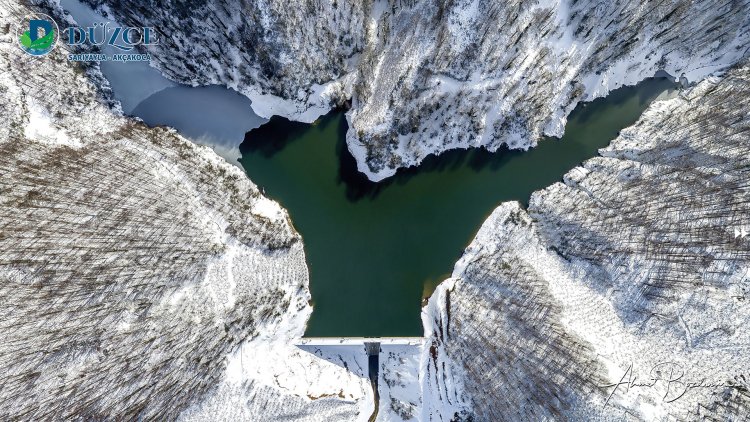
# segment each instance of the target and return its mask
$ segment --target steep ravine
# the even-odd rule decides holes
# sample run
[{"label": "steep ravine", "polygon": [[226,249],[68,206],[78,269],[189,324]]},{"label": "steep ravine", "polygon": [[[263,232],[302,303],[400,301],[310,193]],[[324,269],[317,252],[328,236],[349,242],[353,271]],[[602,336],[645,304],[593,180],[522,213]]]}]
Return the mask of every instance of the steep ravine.
[{"label": "steep ravine", "polygon": [[[165,35],[160,44],[151,48],[155,66],[172,80],[193,85],[223,84],[251,97],[256,113],[264,118],[274,114],[308,122],[350,97],[348,147],[357,160],[359,169],[374,181],[394,174],[397,169],[417,164],[427,155],[449,149],[484,146],[493,151],[505,144],[514,150],[533,147],[542,134],[561,136],[567,114],[581,101],[603,96],[616,87],[633,84],[661,70],[696,82],[750,55],[750,1],[629,0],[618,2],[590,0],[511,1],[477,0],[392,0],[386,1],[330,0],[313,1],[247,0],[236,2],[168,1],[157,7],[118,0],[91,0],[91,4],[104,5],[120,22],[157,27]],[[211,34],[221,34],[221,43]]]}]

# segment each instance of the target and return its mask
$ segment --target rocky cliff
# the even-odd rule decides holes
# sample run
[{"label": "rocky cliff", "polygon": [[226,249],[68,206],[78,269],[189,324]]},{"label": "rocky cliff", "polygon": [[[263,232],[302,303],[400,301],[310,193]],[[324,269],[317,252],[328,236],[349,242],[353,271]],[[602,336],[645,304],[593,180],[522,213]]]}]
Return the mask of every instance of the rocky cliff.
[{"label": "rocky cliff", "polygon": [[[485,223],[448,280],[434,294],[423,316],[432,344],[424,353],[427,363],[423,371],[425,394],[425,415],[444,421],[456,414],[473,416],[475,420],[605,419],[674,420],[740,420],[750,414],[750,330],[750,295],[750,174],[750,65],[745,65],[720,78],[711,78],[672,100],[654,103],[635,125],[623,131],[601,154],[568,173],[564,180],[534,194],[526,211],[517,203],[503,203]],[[446,412],[441,401],[449,400],[453,406]]]},{"label": "rocky cliff", "polygon": [[750,55],[750,3],[746,0],[670,1],[626,1],[614,2],[587,0],[525,1],[461,0],[401,0],[379,1],[341,0],[209,2],[173,1],[158,4],[102,0],[93,3],[123,23],[154,26],[163,33],[161,44],[152,48],[154,64],[171,79],[188,84],[225,84],[252,98],[256,112],[265,118],[274,113],[309,122],[336,103],[352,98],[347,141],[361,171],[376,181],[393,174],[398,168],[418,164],[426,155],[451,149],[482,146],[494,151],[503,146],[515,149],[532,148],[542,134],[561,136],[567,115],[579,101],[593,99],[625,84],[633,84],[662,70],[695,82]]},{"label": "rocky cliff", "polygon": [[[67,61],[62,46],[43,58],[28,56],[18,48],[14,27],[29,10],[14,1],[0,1],[0,115],[0,309],[0,420],[173,420],[189,407],[194,415],[202,410],[194,406],[205,400],[223,401],[225,413],[214,412],[211,418],[233,420],[231,411],[273,419],[334,417],[347,420],[372,411],[372,399],[368,384],[342,368],[309,356],[292,345],[302,334],[310,312],[307,269],[300,237],[292,228],[287,213],[260,193],[244,174],[205,147],[196,146],[170,129],[149,127],[113,112],[99,88],[107,85],[96,68]],[[302,368],[290,379],[284,369],[292,365]]]}]

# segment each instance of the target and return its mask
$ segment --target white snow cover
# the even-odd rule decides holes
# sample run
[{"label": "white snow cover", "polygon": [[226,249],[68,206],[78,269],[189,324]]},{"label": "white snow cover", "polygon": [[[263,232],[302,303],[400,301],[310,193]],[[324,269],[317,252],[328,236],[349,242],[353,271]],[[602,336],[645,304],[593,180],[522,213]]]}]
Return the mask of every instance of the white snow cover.
[{"label": "white snow cover", "polygon": [[[597,356],[606,366],[608,382],[613,384],[630,379],[629,368],[635,377],[647,382],[655,367],[664,370],[674,369],[686,373],[683,382],[699,382],[707,376],[712,383],[723,383],[743,370],[738,367],[737,355],[729,350],[721,354],[710,348],[684,348],[685,340],[678,337],[667,336],[659,332],[634,332],[626,327],[614,308],[612,302],[585,282],[586,262],[579,261],[569,264],[537,241],[516,244],[515,254],[528,265],[536,270],[543,279],[553,281],[548,287],[563,311],[561,322],[568,329],[592,345]],[[664,401],[676,398],[686,390],[680,390],[684,385],[672,385],[671,395],[667,385],[663,383],[655,388],[627,388],[623,386],[617,389],[618,394],[609,397],[611,405],[619,405],[638,415],[644,420],[662,420],[667,418],[671,405]],[[491,245],[502,231],[495,223],[506,220],[509,212],[520,209],[516,203],[502,205],[494,212],[475,240],[479,244]],[[683,399],[692,401],[702,396],[706,391],[688,389]],[[741,354],[750,337],[746,335],[732,340],[737,344],[736,352]],[[470,251],[461,261],[470,260],[472,256]],[[739,272],[748,274],[749,267]],[[698,362],[700,369],[695,369]]]},{"label": "white snow cover", "polygon": [[460,274],[463,260],[463,256],[455,267],[452,277],[444,281],[435,289],[421,315],[425,332],[426,341],[421,353],[419,364],[420,384],[422,398],[421,421],[441,421],[452,420],[456,414],[463,414],[469,411],[471,407],[468,396],[464,392],[461,372],[458,365],[453,362],[444,350],[444,341],[448,329],[446,322],[448,294],[454,288],[457,281],[456,274]]},{"label": "white snow cover", "polygon": [[[183,419],[260,420],[281,418],[362,420],[372,413],[371,394],[360,370],[364,361],[345,350],[304,349],[297,346],[310,310],[305,283],[280,283],[272,277],[291,264],[263,248],[248,246],[226,233],[230,217],[211,212],[193,176],[175,170],[180,165],[167,163],[173,156],[152,152],[151,138],[135,129],[135,136],[146,136],[132,142],[123,140],[113,143],[119,153],[132,152],[154,164],[147,176],[152,181],[182,188],[189,192],[184,208],[205,211],[189,221],[217,249],[204,268],[203,278],[193,284],[187,283],[161,299],[154,307],[165,316],[179,312],[187,302],[206,310],[188,315],[194,325],[221,323],[223,319],[212,320],[214,314],[235,311],[242,316],[251,310],[238,308],[249,297],[247,288],[262,292],[270,286],[278,289],[278,297],[291,298],[285,313],[258,324],[258,331],[242,342],[224,359],[225,367],[219,384],[207,397],[182,415]],[[449,292],[461,287],[466,270],[474,258],[495,254],[513,242],[511,250],[519,265],[532,270],[547,281],[551,297],[561,308],[563,328],[589,344],[605,366],[608,379],[616,382],[629,366],[648,368],[655,358],[674,359],[685,367],[700,364],[718,379],[726,379],[737,364],[732,354],[746,353],[747,332],[734,333],[736,341],[715,349],[696,347],[676,356],[674,350],[684,351],[683,338],[653,334],[636,335],[624,325],[610,299],[582,279],[593,267],[582,259],[565,260],[541,242],[532,221],[516,203],[501,205],[486,222],[448,281],[440,285],[424,310],[423,321],[429,342],[418,352],[403,346],[383,347],[379,418],[383,420],[411,415],[422,420],[449,420],[457,413],[472,411],[459,362],[452,361],[445,347],[449,334]],[[22,135],[50,145],[80,146],[83,141],[93,143],[116,127],[127,133],[131,122],[104,111],[96,104],[85,105],[96,119],[85,120],[69,115],[59,122],[37,90],[26,91],[4,76],[0,82],[11,86],[1,94],[10,105],[26,105],[29,116],[23,115]],[[635,56],[611,62],[605,73],[584,75],[583,94],[588,100],[659,67],[653,57]],[[683,57],[665,68],[694,78],[716,71],[745,54],[745,34],[730,43],[701,50],[697,59]],[[428,78],[438,96],[466,96],[467,92],[488,91],[519,82],[526,95],[534,92],[519,72],[502,78],[485,78],[476,71],[464,79],[441,75]],[[695,326],[711,318],[732,326],[742,326],[742,318],[710,301],[706,291],[677,300],[701,302],[714,313],[706,317],[689,308],[680,321],[689,345],[693,343]],[[665,416],[670,406],[654,406],[665,392],[632,389],[613,396],[611,403],[647,419]],[[324,97],[338,87],[328,84],[313,86],[314,107],[290,107],[274,98],[259,98],[259,107],[268,111],[281,110],[306,121],[323,109]],[[660,139],[636,139],[628,129],[622,133],[617,150],[605,150],[604,155],[632,158],[659,145]],[[249,214],[281,224],[287,217],[278,205],[260,196],[249,199]],[[452,14],[452,34],[461,34],[460,28],[480,20],[480,2],[471,0],[463,12]],[[554,52],[576,52],[586,47],[577,44],[567,26],[548,42]],[[740,264],[731,268],[718,261],[706,268],[707,272],[727,274],[734,287],[745,279],[750,269]],[[566,112],[556,110],[574,106],[565,102],[561,94],[549,100],[555,110],[543,131],[561,130]],[[700,104],[699,93],[712,87],[704,83],[693,91],[696,97],[653,106],[645,118],[652,118],[690,100]],[[513,103],[496,102],[482,118],[487,128],[513,108]],[[407,165],[417,145],[408,135],[398,135],[397,156],[408,158],[397,166]],[[566,187],[588,182],[592,167],[581,167],[566,175]],[[76,375],[101,357],[88,351],[77,356],[71,367]],[[232,176],[239,173],[217,163],[222,161],[205,149],[196,147],[200,162],[210,162]],[[565,1],[550,6],[558,9],[553,19],[562,25],[571,13]],[[432,139],[421,153],[465,144]],[[736,227],[725,225],[727,238],[745,238],[746,221]],[[115,329],[127,334],[138,320],[133,315],[119,320]],[[380,77],[389,77],[390,64],[380,56],[374,71]],[[293,262],[304,262],[302,247],[298,242],[288,252]],[[393,113],[380,113],[387,108],[371,107],[376,118],[393,119]],[[521,131],[510,131],[505,139],[527,142]],[[174,132],[161,130],[153,137],[173,140]],[[9,278],[22,280],[25,272],[15,269],[7,273]],[[638,261],[616,263],[623,268],[638,267]],[[376,132],[389,129],[386,120],[373,127]],[[494,139],[482,134],[481,141],[469,140],[472,146]],[[535,62],[522,59],[520,68],[532,68]],[[592,406],[604,405],[600,397],[591,396]],[[80,82],[67,68],[66,80]],[[522,225],[533,226],[517,230],[519,215]],[[531,9],[532,14],[546,10],[541,7]],[[418,65],[417,61],[408,61],[406,68]],[[307,99],[307,93],[300,91],[298,99]],[[248,182],[242,188],[255,192]],[[0,133],[11,133],[7,124]],[[380,6],[378,17],[388,11]],[[455,45],[470,45],[467,39]],[[94,95],[89,86],[83,93]],[[561,183],[548,190],[561,189]]]},{"label": "white snow cover", "polygon": [[420,380],[420,363],[422,356],[423,342],[414,342],[410,344],[381,344],[379,378],[378,386],[380,399],[379,404],[379,409],[376,421],[388,422],[395,421],[417,421],[422,420],[421,410],[422,406],[422,392]]},{"label": "white snow cover", "polygon": [[278,96],[260,93],[256,88],[252,87],[231,86],[251,99],[253,111],[260,117],[267,118],[277,115],[293,120],[308,123],[312,123],[321,116],[327,113],[331,108],[333,89],[339,86],[343,82],[339,81],[333,81],[322,85],[314,84],[310,87],[311,91],[309,95],[299,94],[306,101],[301,103],[301,101],[292,99],[284,99]]},{"label": "white snow cover", "polygon": [[32,98],[27,99],[28,118],[29,120],[24,129],[24,136],[29,139],[49,144],[77,148],[82,146],[82,143],[76,139],[71,139],[63,129],[56,126],[48,111],[42,106],[36,103]]},{"label": "white snow cover", "polygon": [[[42,59],[30,59],[6,36],[0,46],[0,111],[0,144],[3,175],[1,186],[0,288],[5,305],[0,324],[2,356],[0,367],[7,378],[0,392],[0,419],[28,418],[38,420],[68,419],[77,414],[106,419],[163,420],[182,418],[272,420],[286,418],[318,420],[328,414],[333,420],[355,420],[373,412],[370,382],[297,347],[311,309],[303,245],[282,207],[263,196],[245,174],[205,147],[195,145],[169,128],[151,128],[112,109],[94,84],[105,82],[98,70],[68,62],[65,49],[58,48]],[[16,23],[31,11],[22,3],[0,0],[0,17]]]},{"label": "white snow cover", "polygon": [[281,219],[284,215],[283,209],[281,207],[278,203],[265,197],[262,197],[254,203],[254,206],[252,212],[255,214],[274,221]]},{"label": "white snow cover", "polygon": [[[422,421],[422,386],[420,372],[423,357],[424,343],[423,338],[413,338],[397,337],[395,338],[308,338],[300,340],[298,347],[308,353],[311,357],[328,362],[347,369],[349,375],[358,377],[369,386],[368,357],[364,343],[369,342],[380,342],[378,377],[378,389],[379,397],[376,421],[386,422],[395,421]],[[373,408],[366,409],[371,413],[360,413],[360,420],[369,420]],[[331,386],[342,385],[341,381],[336,379]],[[345,390],[341,389],[338,394],[344,396]],[[368,398],[371,402],[374,398],[371,393]]]},{"label": "white snow cover", "polygon": [[[463,0],[446,6],[443,21],[428,21],[437,14],[434,2],[418,2],[397,12],[392,19],[380,21],[381,31],[389,34],[390,38],[382,37],[373,69],[359,69],[366,79],[357,82],[370,88],[365,97],[355,95],[354,107],[348,114],[350,129],[347,138],[349,149],[357,160],[359,170],[375,181],[391,176],[398,168],[418,165],[426,155],[452,149],[483,146],[493,151],[503,145],[513,149],[527,149],[534,146],[541,135],[562,137],[567,116],[579,101],[588,101],[607,95],[612,89],[635,84],[660,70],[695,81],[717,74],[750,54],[750,12],[731,9],[730,5],[692,4],[676,1],[661,4],[658,8],[642,2],[609,5],[578,2],[573,10],[569,0],[497,3]],[[717,14],[740,24],[711,42],[689,40],[686,25],[694,25],[699,32],[714,24]],[[645,25],[632,39],[620,39],[632,25]],[[407,134],[394,128],[407,119],[411,127]],[[471,61],[457,61],[468,52],[478,55]],[[597,62],[603,51],[612,51],[608,61]],[[430,36],[447,38],[437,47]],[[496,18],[497,26],[487,21],[488,14]],[[513,63],[510,68],[499,69],[502,63]],[[585,22],[580,21],[582,14],[588,14]],[[612,47],[608,42],[629,48]]]},{"label": "white snow cover", "polygon": [[[144,19],[170,33],[173,37],[162,45],[150,47],[155,65],[169,78],[192,86],[218,84],[233,88],[250,98],[258,116],[280,115],[307,123],[351,97],[347,143],[358,164],[358,169],[375,181],[391,176],[400,168],[416,165],[428,154],[469,147],[529,149],[544,135],[561,136],[568,115],[579,101],[590,101],[624,85],[632,85],[662,70],[692,82],[719,73],[750,54],[750,15],[747,2],[669,0],[656,3],[637,1],[609,2],[558,0],[514,1],[460,0],[448,2],[421,0],[407,2],[335,0],[318,1],[314,9],[283,1],[246,2],[238,14],[233,5],[221,3],[214,8],[197,1],[172,3],[146,17],[137,10],[116,6],[105,0],[113,14],[131,20]],[[182,33],[227,33],[224,43],[201,42]],[[187,20],[176,19],[183,14],[190,16]]]},{"label": "white snow cover", "polygon": [[[750,320],[747,303],[748,245],[740,227],[747,227],[748,114],[746,93],[750,88],[750,71],[746,64],[730,71],[722,78],[711,78],[674,98],[653,103],[636,124],[623,131],[601,154],[567,173],[563,181],[533,194],[527,211],[518,202],[502,203],[488,218],[455,267],[452,277],[439,286],[422,315],[429,343],[436,347],[424,356],[447,364],[443,378],[429,374],[442,366],[428,366],[420,372],[426,380],[438,380],[423,387],[424,408],[453,396],[442,392],[454,390],[467,411],[482,419],[559,419],[619,420],[626,415],[640,421],[708,418],[732,420],[747,414],[750,331],[743,329]],[[461,388],[446,388],[441,378]],[[738,101],[725,101],[734,94]]]},{"label": "white snow cover", "polygon": [[[259,336],[242,343],[234,353],[227,358],[225,375],[215,391],[206,399],[183,412],[179,419],[183,421],[227,421],[248,420],[269,421],[287,419],[316,421],[327,417],[336,420],[366,421],[373,410],[374,402],[371,388],[366,376],[367,364],[362,352],[346,346],[317,348],[299,345],[312,308],[308,305],[301,307],[293,305],[278,323],[264,327]],[[250,261],[239,255],[234,262]],[[259,400],[265,401],[263,406],[258,405]]]}]

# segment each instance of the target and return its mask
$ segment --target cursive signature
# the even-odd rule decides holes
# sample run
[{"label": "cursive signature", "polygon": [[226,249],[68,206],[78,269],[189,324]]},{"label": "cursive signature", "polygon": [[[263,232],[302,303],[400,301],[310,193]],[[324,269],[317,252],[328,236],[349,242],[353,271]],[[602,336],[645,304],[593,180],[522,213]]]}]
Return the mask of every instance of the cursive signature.
[{"label": "cursive signature", "polygon": [[724,388],[743,388],[736,385],[728,384],[724,382],[717,382],[709,381],[705,378],[695,379],[687,379],[682,365],[672,362],[663,362],[657,364],[651,369],[649,377],[640,381],[634,373],[632,362],[627,368],[618,382],[600,386],[604,388],[613,388],[603,406],[606,406],[617,391],[622,388],[625,392],[635,388],[652,388],[663,387],[665,391],[662,398],[664,402],[670,403],[680,399],[688,392],[695,389],[700,389],[707,388],[711,389]]}]

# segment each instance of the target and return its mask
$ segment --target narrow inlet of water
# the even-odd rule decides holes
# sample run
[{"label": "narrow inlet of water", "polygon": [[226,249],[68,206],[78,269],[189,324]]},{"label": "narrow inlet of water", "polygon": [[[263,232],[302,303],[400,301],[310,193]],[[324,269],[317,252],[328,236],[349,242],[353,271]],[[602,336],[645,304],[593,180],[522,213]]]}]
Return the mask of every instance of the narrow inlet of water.
[{"label": "narrow inlet of water", "polygon": [[240,154],[238,148],[246,132],[263,124],[266,120],[254,114],[251,107],[251,101],[246,97],[233,90],[214,85],[198,87],[179,86],[166,88],[150,96],[138,104],[131,114],[140,118],[149,126],[165,125],[175,128],[184,136],[200,144],[211,146],[217,153],[233,164],[237,164]]},{"label": "narrow inlet of water", "polygon": [[418,167],[399,171],[395,176],[378,183],[370,182],[356,170],[356,164],[345,145],[346,121],[342,112],[333,112],[311,125],[276,118],[247,134],[240,148],[242,165],[251,179],[288,210],[296,229],[302,234],[309,268],[314,310],[306,332],[306,336],[421,336],[423,332],[420,316],[422,301],[440,281],[446,278],[482,223],[499,203],[513,199],[526,203],[532,192],[561,180],[565,173],[587,159],[593,157],[624,128],[633,124],[652,101],[676,86],[669,79],[646,79],[635,87],[620,88],[604,98],[580,105],[570,114],[563,139],[545,138],[531,151],[504,151],[490,153],[483,149],[457,150],[429,157]]}]

